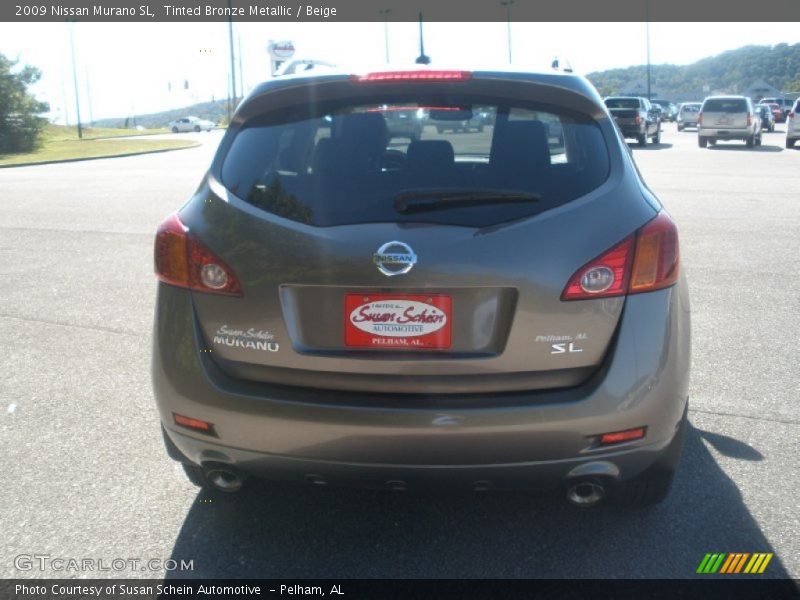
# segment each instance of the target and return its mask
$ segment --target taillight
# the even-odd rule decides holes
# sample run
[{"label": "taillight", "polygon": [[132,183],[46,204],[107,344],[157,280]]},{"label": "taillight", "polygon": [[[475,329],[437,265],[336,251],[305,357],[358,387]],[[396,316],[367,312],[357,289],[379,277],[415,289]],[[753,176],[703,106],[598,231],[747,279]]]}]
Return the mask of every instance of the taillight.
[{"label": "taillight", "polygon": [[640,125],[642,121],[641,116],[637,115],[635,118],[635,124]]},{"label": "taillight", "polygon": [[787,115],[787,119],[790,119],[794,117],[795,115],[794,111],[790,111]]},{"label": "taillight", "polygon": [[190,289],[195,291],[235,296],[242,296],[242,291],[238,279],[232,269],[194,238],[180,220],[177,214],[173,214],[160,225],[156,235],[154,253],[156,274],[161,281],[173,285]]},{"label": "taillight", "polygon": [[702,124],[702,112],[699,112],[697,116],[697,124],[698,126]]},{"label": "taillight", "polygon": [[750,126],[752,123],[752,116],[749,112],[747,115],[747,126]]},{"label": "taillight", "polygon": [[468,71],[419,70],[413,71],[399,71],[375,72],[360,76],[355,76],[354,80],[359,83],[392,82],[425,81],[465,81],[471,79],[472,73]]},{"label": "taillight", "polygon": [[664,211],[641,229],[595,259],[586,264],[573,274],[562,293],[561,300],[575,300],[608,297],[647,292],[669,287],[677,281],[679,270],[679,251],[677,229],[673,221]]}]

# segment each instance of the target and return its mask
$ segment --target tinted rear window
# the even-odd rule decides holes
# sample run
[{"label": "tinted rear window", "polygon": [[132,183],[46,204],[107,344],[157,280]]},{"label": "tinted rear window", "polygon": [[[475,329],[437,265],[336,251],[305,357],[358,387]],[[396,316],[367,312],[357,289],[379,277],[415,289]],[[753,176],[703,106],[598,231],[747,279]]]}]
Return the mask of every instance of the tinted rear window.
[{"label": "tinted rear window", "polygon": [[748,108],[746,99],[709,99],[703,104],[703,112],[747,112]]},{"label": "tinted rear window", "polygon": [[609,98],[605,100],[606,107],[610,108],[633,109],[640,109],[640,101],[636,98]]},{"label": "tinted rear window", "polygon": [[[295,221],[321,226],[377,222],[427,222],[479,227],[522,218],[567,203],[599,187],[609,175],[608,148],[598,125],[588,117],[560,112],[551,106],[522,105],[450,96],[443,98],[432,97],[421,103],[388,99],[380,103],[339,102],[298,107],[264,115],[249,122],[236,134],[222,163],[221,181],[234,195],[266,211]],[[469,202],[439,202],[411,212],[398,198],[425,200],[428,192],[435,198],[468,197]],[[473,202],[475,194],[482,197],[479,203]]]}]

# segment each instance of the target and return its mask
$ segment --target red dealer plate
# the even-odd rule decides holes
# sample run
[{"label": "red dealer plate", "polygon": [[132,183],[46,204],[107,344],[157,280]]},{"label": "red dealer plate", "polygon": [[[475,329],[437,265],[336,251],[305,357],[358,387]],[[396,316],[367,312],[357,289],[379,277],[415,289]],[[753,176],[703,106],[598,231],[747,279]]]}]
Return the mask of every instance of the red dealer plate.
[{"label": "red dealer plate", "polygon": [[345,343],[346,347],[363,348],[424,349],[448,349],[451,345],[452,317],[452,302],[450,296],[438,294],[417,295],[401,294],[345,294]]}]

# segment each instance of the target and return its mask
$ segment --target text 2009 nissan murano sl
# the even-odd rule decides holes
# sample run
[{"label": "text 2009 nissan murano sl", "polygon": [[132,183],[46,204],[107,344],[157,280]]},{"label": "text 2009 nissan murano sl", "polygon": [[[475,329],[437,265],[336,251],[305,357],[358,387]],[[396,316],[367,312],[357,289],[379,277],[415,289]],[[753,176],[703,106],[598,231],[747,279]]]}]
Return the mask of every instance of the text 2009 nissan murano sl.
[{"label": "text 2009 nissan murano sl", "polygon": [[[400,489],[443,484],[451,489],[560,488],[574,505],[591,506],[606,498],[628,505],[650,505],[666,497],[680,456],[686,422],[690,344],[689,305],[674,222],[643,183],[626,146],[595,89],[583,77],[566,74],[423,70],[281,77],[259,86],[240,106],[195,196],[158,228],[154,263],[159,280],[153,349],[153,382],[169,455],[181,462],[194,484],[235,492],[247,476]],[[394,113],[413,114],[423,123],[414,137],[388,126]],[[471,120],[481,114],[482,131],[460,132],[449,125]]]}]

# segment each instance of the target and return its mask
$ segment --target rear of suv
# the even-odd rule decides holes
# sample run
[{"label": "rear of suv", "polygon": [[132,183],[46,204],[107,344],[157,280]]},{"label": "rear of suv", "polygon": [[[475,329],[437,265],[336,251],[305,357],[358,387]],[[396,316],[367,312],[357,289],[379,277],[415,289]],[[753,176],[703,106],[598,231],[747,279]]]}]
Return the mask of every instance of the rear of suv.
[{"label": "rear of suv", "polygon": [[705,99],[697,118],[698,126],[698,145],[702,148],[715,145],[717,141],[741,140],[745,142],[748,148],[761,145],[762,137],[760,116],[756,115],[750,98],[743,96],[713,96]]},{"label": "rear of suv", "polygon": [[786,148],[789,149],[793,148],[798,139],[800,139],[800,118],[798,114],[800,111],[800,99],[797,99],[792,109],[787,115],[786,134]]},{"label": "rear of suv", "polygon": [[[596,90],[584,78],[569,74],[416,70],[277,78],[259,87],[240,106],[198,191],[158,231],[154,247],[158,285],[152,367],[154,388],[169,456],[181,462],[193,483],[224,491],[237,491],[247,477],[404,489],[430,485],[464,489],[561,488],[573,505],[592,506],[607,498],[634,505],[655,503],[666,497],[681,451],[686,422],[690,338],[688,293],[681,269],[676,225],[641,180],[629,152]],[[391,132],[391,113],[421,110],[427,117],[417,140]],[[439,127],[472,119],[477,109],[489,115],[482,131],[439,134]]]}]

